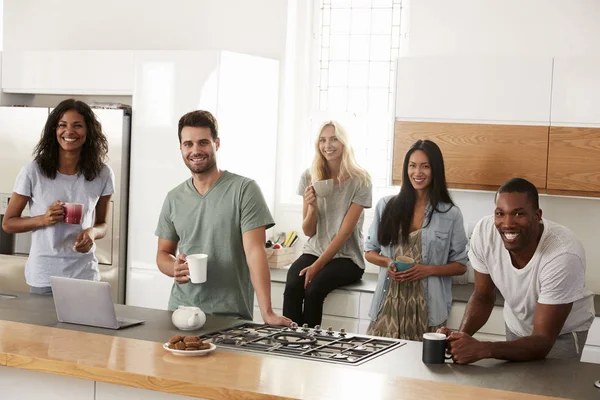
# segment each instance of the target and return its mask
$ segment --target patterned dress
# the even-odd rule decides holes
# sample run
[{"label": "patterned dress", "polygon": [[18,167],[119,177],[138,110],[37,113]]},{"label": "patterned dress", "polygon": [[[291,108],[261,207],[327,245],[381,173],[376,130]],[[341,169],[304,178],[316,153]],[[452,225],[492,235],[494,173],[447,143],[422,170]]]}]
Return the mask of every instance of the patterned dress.
[{"label": "patterned dress", "polygon": [[[438,327],[427,327],[428,319],[426,297],[425,297],[423,280],[408,282],[399,282],[391,280],[386,297],[376,320],[371,323],[368,330],[368,335],[396,338],[400,339],[422,341],[423,333],[434,330]],[[421,229],[410,233],[408,243],[404,244],[400,243],[395,247],[395,257],[404,256],[413,258],[417,264],[422,260],[422,250]]]}]

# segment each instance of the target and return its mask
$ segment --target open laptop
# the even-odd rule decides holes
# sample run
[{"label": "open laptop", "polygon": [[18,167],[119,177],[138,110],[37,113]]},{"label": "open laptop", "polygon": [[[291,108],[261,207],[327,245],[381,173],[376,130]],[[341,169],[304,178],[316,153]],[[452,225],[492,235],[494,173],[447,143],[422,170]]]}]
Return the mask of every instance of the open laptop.
[{"label": "open laptop", "polygon": [[109,283],[105,282],[51,276],[51,284],[58,321],[62,322],[106,328],[111,329],[119,329],[144,323],[145,321],[141,320],[121,318],[117,318],[111,296],[111,288]]}]

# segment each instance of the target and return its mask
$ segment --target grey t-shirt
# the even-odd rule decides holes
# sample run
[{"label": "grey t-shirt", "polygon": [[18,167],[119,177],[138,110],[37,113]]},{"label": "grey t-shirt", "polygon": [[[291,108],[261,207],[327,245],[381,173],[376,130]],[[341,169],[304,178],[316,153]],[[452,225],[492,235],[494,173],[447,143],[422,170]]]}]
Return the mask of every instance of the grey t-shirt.
[{"label": "grey t-shirt", "polygon": [[95,243],[88,253],[79,253],[73,249],[77,236],[81,230],[91,227],[93,223],[93,214],[100,197],[114,194],[114,173],[108,165],[104,165],[99,175],[93,181],[87,181],[83,175],[64,175],[58,172],[54,180],[48,178],[43,175],[36,162],[32,161],[22,168],[17,177],[14,189],[15,193],[29,197],[30,216],[36,216],[43,215],[51,204],[57,201],[80,203],[84,204],[82,224],[78,225],[60,223],[33,231],[30,253],[25,268],[25,276],[27,284],[34,287],[50,287],[50,276],[57,276],[93,280],[99,280],[98,260],[95,256]]},{"label": "grey t-shirt", "polygon": [[[370,182],[366,186],[356,177],[334,185],[332,194],[327,197],[317,197],[317,226],[316,233],[308,239],[302,250],[304,254],[309,254],[319,257],[337,234],[345,216],[352,202],[369,209],[372,204],[372,187]],[[363,255],[363,237],[362,233],[364,218],[364,210],[350,237],[333,258],[349,258],[358,266],[364,270],[365,266]],[[309,171],[307,170],[302,174],[296,194],[303,196],[306,188],[311,182]]]},{"label": "grey t-shirt", "polygon": [[177,241],[180,253],[189,254],[203,253],[208,255],[207,270],[207,282],[199,284],[173,284],[168,308],[173,311],[180,305],[200,307],[206,314],[235,316],[252,320],[254,292],[250,279],[250,274],[243,247],[242,233],[261,227],[269,228],[275,225],[261,191],[254,180],[225,171],[204,195],[199,194],[195,188],[191,178],[171,190],[165,199],[156,230],[155,235],[168,240]]}]

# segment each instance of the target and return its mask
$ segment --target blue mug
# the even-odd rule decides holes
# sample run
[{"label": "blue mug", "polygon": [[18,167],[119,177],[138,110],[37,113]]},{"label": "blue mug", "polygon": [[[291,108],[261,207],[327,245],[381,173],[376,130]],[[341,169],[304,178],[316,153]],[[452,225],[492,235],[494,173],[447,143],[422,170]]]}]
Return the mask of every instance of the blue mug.
[{"label": "blue mug", "polygon": [[398,257],[397,257],[394,263],[395,264],[396,272],[401,272],[406,270],[414,266],[415,262],[412,258],[404,256],[400,256]]}]

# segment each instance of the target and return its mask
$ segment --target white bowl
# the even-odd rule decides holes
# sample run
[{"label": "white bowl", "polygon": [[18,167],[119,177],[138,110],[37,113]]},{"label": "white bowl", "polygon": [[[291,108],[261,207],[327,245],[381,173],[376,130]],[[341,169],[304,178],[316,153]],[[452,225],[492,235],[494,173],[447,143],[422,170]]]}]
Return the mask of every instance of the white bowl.
[{"label": "white bowl", "polygon": [[208,344],[211,346],[209,349],[201,350],[182,350],[172,349],[168,347],[169,343],[168,342],[163,344],[163,348],[168,351],[177,356],[186,356],[190,357],[197,356],[203,356],[215,350],[217,347],[215,344],[211,343]]}]

